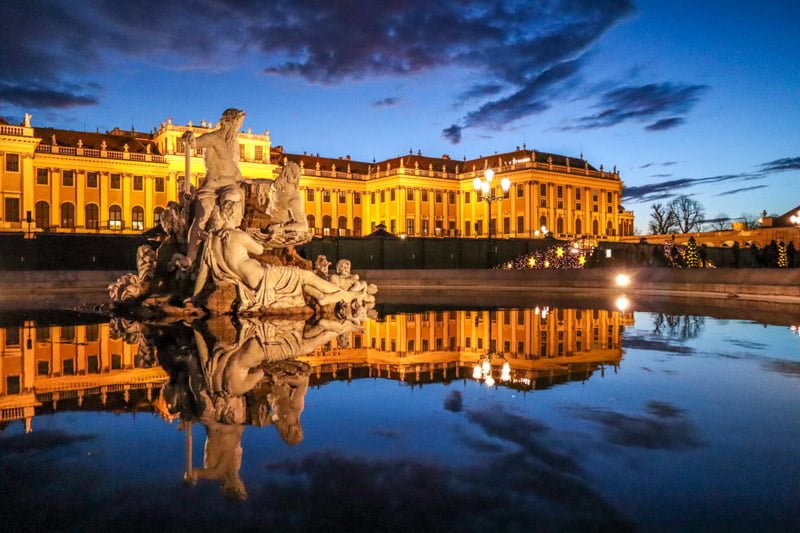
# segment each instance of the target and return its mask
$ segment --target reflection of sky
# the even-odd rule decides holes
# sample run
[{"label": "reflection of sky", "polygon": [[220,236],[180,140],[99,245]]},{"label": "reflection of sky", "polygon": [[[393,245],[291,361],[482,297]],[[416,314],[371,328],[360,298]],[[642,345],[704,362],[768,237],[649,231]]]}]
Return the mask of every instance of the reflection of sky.
[{"label": "reflection of sky", "polygon": [[[646,528],[774,528],[800,523],[796,497],[800,475],[800,424],[800,379],[768,369],[772,359],[798,362],[800,340],[786,327],[705,318],[696,337],[685,339],[663,336],[667,349],[626,348],[621,367],[594,373],[591,378],[525,394],[502,387],[493,390],[469,380],[415,387],[382,378],[332,383],[308,391],[302,420],[306,440],[294,447],[285,446],[272,428],[246,428],[242,442],[244,450],[242,475],[252,499],[244,506],[277,505],[281,489],[298,497],[297,489],[286,485],[271,486],[268,496],[260,489],[269,481],[301,478],[266,467],[310,458],[316,452],[328,451],[352,459],[368,474],[396,461],[438,465],[472,497],[482,497],[517,510],[503,495],[519,482],[523,494],[554,509],[549,518],[559,524],[559,512],[607,513],[607,504]],[[118,495],[123,486],[165,492],[178,490],[183,468],[184,434],[151,414],[62,412],[35,418],[35,433],[53,430],[98,437],[58,449],[22,454],[33,472],[49,457],[59,464],[103,473],[88,490]],[[250,507],[231,508],[216,491],[201,486],[178,491],[210,504],[194,509],[197,516],[241,513],[244,524],[252,514]],[[635,326],[626,330],[625,338],[652,337],[653,314],[637,312]],[[345,506],[359,493],[343,479],[329,479]],[[463,396],[463,411],[454,413],[443,408],[444,399],[456,391]],[[201,463],[204,432],[195,424],[194,463]],[[394,487],[401,502],[411,488],[435,500],[423,487]],[[21,424],[14,424],[0,438],[0,443],[21,433]],[[23,480],[6,477],[0,484],[3,493]],[[692,353],[670,353],[669,345],[689,347]],[[442,502],[460,501],[444,488]],[[420,512],[435,510],[431,503],[418,503]],[[20,455],[0,455],[0,466]],[[537,487],[533,479],[547,479],[548,487]],[[313,461],[297,469],[312,473]],[[27,487],[27,495],[34,500],[39,494]],[[140,505],[157,505],[145,497]],[[565,501],[554,496],[563,489]],[[471,501],[480,510],[482,501]]]}]

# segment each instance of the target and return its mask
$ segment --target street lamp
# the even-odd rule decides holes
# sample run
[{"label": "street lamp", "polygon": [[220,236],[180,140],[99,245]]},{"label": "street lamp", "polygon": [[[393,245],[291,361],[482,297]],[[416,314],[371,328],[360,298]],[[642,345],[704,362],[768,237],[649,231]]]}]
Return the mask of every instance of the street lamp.
[{"label": "street lamp", "polygon": [[510,180],[506,177],[501,180],[502,195],[495,193],[491,186],[494,175],[494,171],[488,167],[484,172],[484,178],[476,177],[473,181],[473,189],[480,194],[480,199],[486,201],[487,205],[488,225],[489,223],[488,233],[488,237],[491,241],[492,235],[492,228],[491,221],[492,217],[491,208],[491,203],[496,200],[501,199],[509,189],[511,184]]}]

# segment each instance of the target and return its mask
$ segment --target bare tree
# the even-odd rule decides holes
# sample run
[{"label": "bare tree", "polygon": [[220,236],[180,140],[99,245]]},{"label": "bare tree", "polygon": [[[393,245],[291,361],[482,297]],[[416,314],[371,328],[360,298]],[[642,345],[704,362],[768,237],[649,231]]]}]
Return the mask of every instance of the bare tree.
[{"label": "bare tree", "polygon": [[676,226],[675,213],[669,208],[660,203],[656,203],[651,205],[649,228],[652,234],[669,234],[675,231]]},{"label": "bare tree", "polygon": [[743,222],[745,230],[755,229],[755,228],[759,227],[759,219],[758,215],[755,215],[751,213],[742,213],[739,218],[740,221]]},{"label": "bare tree", "polygon": [[704,218],[705,210],[701,203],[686,195],[682,195],[673,199],[668,205],[669,210],[673,212],[676,220],[675,223],[681,233],[688,233],[694,231],[700,231]]},{"label": "bare tree", "polygon": [[727,213],[721,212],[715,218],[703,221],[709,225],[712,231],[725,231],[730,229],[730,218]]}]

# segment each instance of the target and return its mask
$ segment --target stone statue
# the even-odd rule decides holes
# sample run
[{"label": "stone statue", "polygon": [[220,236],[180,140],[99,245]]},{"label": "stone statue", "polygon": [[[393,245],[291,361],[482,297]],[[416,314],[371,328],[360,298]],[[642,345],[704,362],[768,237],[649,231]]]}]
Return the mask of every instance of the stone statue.
[{"label": "stone statue", "polygon": [[112,305],[118,305],[136,300],[145,296],[151,291],[151,281],[155,273],[156,253],[149,245],[142,245],[137,248],[137,274],[125,274],[109,286],[109,295]]},{"label": "stone statue", "polygon": [[314,263],[314,272],[319,276],[327,280],[330,278],[329,267],[331,263],[330,262],[325,255],[318,255]]},{"label": "stone statue", "polygon": [[375,300],[374,296],[377,292],[377,286],[360,280],[360,276],[351,273],[351,262],[347,259],[342,259],[336,262],[336,272],[330,276],[330,281],[344,290],[362,293],[366,295],[363,301],[366,308],[371,309],[375,304]]},{"label": "stone statue", "polygon": [[231,108],[226,110],[221,117],[220,128],[197,137],[190,131],[184,132],[183,139],[187,148],[205,148],[206,175],[202,184],[193,197],[194,217],[188,234],[188,248],[184,265],[187,269],[195,261],[200,243],[204,236],[206,226],[211,216],[218,195],[227,190],[240,190],[239,184],[244,180],[238,168],[239,149],[238,133],[242,126],[245,115],[244,111]]},{"label": "stone statue", "polygon": [[236,286],[239,299],[238,313],[260,313],[270,308],[296,308],[305,306],[305,299],[309,298],[319,306],[333,305],[339,302],[348,303],[366,294],[344,289],[317,276],[313,272],[293,267],[266,265],[249,256],[264,254],[264,247],[258,234],[252,234],[239,229],[244,213],[243,193],[238,187],[227,189],[221,193],[215,223],[216,227],[208,235],[194,290],[195,298],[203,289],[210,277],[218,284],[228,283]]},{"label": "stone statue", "polygon": [[278,177],[272,184],[269,191],[269,204],[265,212],[270,218],[270,224],[267,228],[267,232],[278,237],[275,240],[282,244],[300,244],[307,241],[311,238],[306,217],[303,199],[299,189],[299,184],[301,173],[300,168],[295,162],[287,162],[281,171]]},{"label": "stone statue", "polygon": [[32,115],[28,113],[25,113],[24,116],[23,126],[26,127],[31,127],[31,123]]}]

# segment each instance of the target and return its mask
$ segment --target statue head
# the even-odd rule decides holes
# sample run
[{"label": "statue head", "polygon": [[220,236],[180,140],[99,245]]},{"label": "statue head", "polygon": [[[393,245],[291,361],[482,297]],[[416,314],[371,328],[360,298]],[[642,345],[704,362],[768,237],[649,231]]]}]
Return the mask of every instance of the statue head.
[{"label": "statue head", "polygon": [[293,162],[287,162],[281,171],[275,183],[281,182],[297,186],[300,181],[301,171],[299,165]]},{"label": "statue head", "polygon": [[244,200],[242,191],[237,187],[232,187],[223,191],[218,198],[218,207],[221,218],[225,227],[234,228],[241,225],[244,215]]},{"label": "statue head", "polygon": [[318,255],[314,263],[314,266],[317,271],[327,274],[330,263],[325,255]]},{"label": "statue head", "polygon": [[245,116],[245,112],[241,110],[233,108],[229,108],[224,111],[222,115],[220,120],[221,126],[226,126],[233,127],[237,130],[240,128]]},{"label": "statue head", "polygon": [[336,262],[336,273],[345,276],[349,276],[351,271],[351,264],[350,260],[346,259],[342,259]]}]

